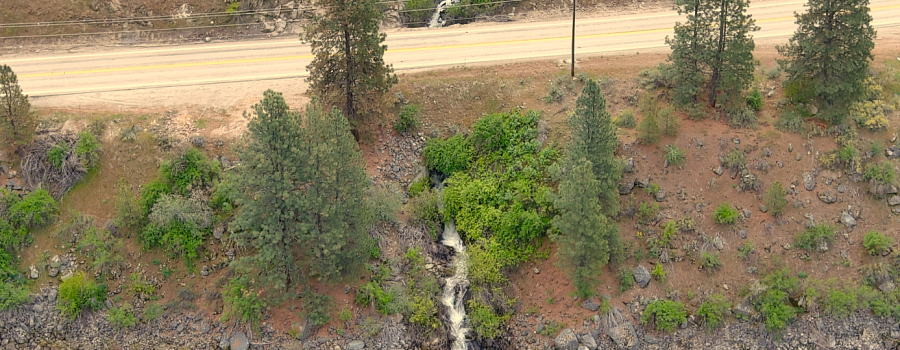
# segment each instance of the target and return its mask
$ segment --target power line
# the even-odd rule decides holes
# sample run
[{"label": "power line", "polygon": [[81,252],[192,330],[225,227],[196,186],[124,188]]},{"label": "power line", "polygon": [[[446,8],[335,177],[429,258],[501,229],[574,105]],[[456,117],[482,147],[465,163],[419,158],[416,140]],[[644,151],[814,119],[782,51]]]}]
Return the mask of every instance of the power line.
[{"label": "power line", "polygon": [[94,35],[117,34],[152,32],[171,31],[182,30],[203,29],[227,27],[248,26],[261,24],[263,23],[248,23],[244,24],[236,24],[216,25],[193,27],[172,28],[154,29],[145,29],[126,31],[97,32],[83,33],[70,33],[56,34],[34,35],[4,37],[0,37],[0,39],[10,39],[33,38],[56,37],[79,36]]},{"label": "power line", "polygon": [[[454,5],[449,8],[471,7],[476,6],[488,6],[505,3],[516,2],[520,2],[524,0],[505,0],[503,1],[496,1],[488,3],[471,4],[463,5]],[[425,11],[429,11],[439,9],[436,7],[432,8],[407,10],[398,11],[401,13],[405,13]]]}]

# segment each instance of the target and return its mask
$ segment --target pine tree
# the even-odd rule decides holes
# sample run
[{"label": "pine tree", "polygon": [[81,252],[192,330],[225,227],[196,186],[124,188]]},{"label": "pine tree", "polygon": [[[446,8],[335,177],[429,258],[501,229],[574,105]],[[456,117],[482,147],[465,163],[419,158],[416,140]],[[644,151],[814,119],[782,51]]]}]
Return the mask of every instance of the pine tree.
[{"label": "pine tree", "polygon": [[752,52],[755,46],[750,33],[759,30],[751,16],[746,13],[748,2],[744,0],[686,0],[678,5],[679,14],[688,14],[688,22],[675,24],[675,37],[666,41],[672,49],[669,59],[674,63],[676,86],[674,93],[675,101],[682,105],[688,105],[698,102],[698,95],[706,84],[708,105],[716,106],[720,91],[729,97],[730,102],[742,101],[739,97],[752,81],[754,66]]},{"label": "pine tree", "polygon": [[592,295],[597,276],[601,275],[601,270],[610,260],[612,252],[611,245],[619,245],[618,228],[603,215],[598,198],[600,194],[600,182],[593,174],[591,162],[583,158],[565,174],[565,179],[559,184],[559,191],[554,200],[554,206],[561,213],[552,220],[553,228],[559,233],[553,236],[558,245],[557,256],[561,265],[572,273],[577,295],[584,297]]},{"label": "pine tree", "polygon": [[593,164],[592,171],[599,183],[599,193],[604,214],[614,217],[618,212],[618,192],[617,187],[622,174],[621,164],[615,157],[615,151],[618,145],[617,128],[607,110],[605,97],[601,92],[598,84],[592,80],[588,80],[585,84],[581,96],[577,99],[575,112],[569,119],[569,123],[572,128],[571,139],[567,147],[567,158],[570,162],[569,167],[573,166],[583,158],[587,159]]},{"label": "pine tree", "polygon": [[36,116],[31,110],[31,106],[28,100],[28,96],[23,94],[21,88],[18,83],[16,75],[8,65],[0,65],[0,116],[6,136],[11,142],[5,143],[15,145],[20,154],[23,147],[30,142],[33,137],[37,124]]},{"label": "pine tree", "polygon": [[379,33],[379,25],[383,15],[375,6],[377,0],[320,0],[319,4],[324,13],[316,18],[303,34],[306,41],[310,42],[312,53],[315,57],[307,68],[310,75],[307,80],[313,93],[323,99],[325,105],[339,107],[355,128],[360,120],[378,108],[382,96],[398,81],[392,67],[385,64],[383,57],[387,47],[383,44],[387,35]]},{"label": "pine tree", "polygon": [[234,237],[240,246],[252,246],[256,254],[248,259],[252,266],[260,270],[260,283],[282,291],[291,281],[299,276],[299,267],[296,263],[295,248],[303,242],[309,224],[298,215],[309,207],[309,197],[300,185],[307,183],[306,156],[297,148],[306,141],[305,131],[302,127],[301,115],[290,111],[281,94],[268,89],[264,94],[264,99],[252,107],[256,116],[244,115],[250,119],[248,125],[249,141],[241,153],[242,165],[234,179],[239,194],[235,201],[239,207],[234,223],[235,232]]},{"label": "pine tree", "polygon": [[234,178],[239,195],[236,200],[239,210],[234,222],[238,244],[255,248],[255,255],[242,262],[260,271],[260,283],[281,291],[299,276],[304,266],[314,276],[332,281],[356,272],[367,259],[365,255],[371,242],[365,229],[371,217],[364,193],[368,183],[358,148],[349,129],[349,124],[338,109],[326,114],[315,98],[308,106],[305,120],[300,113],[290,111],[281,94],[268,90],[262,101],[253,107],[256,113],[248,125],[249,141],[241,155],[243,163],[240,173]]},{"label": "pine tree", "polygon": [[364,170],[365,165],[359,148],[350,131],[349,122],[338,109],[332,109],[330,113],[324,112],[318,102],[314,101],[308,106],[306,117],[307,141],[303,146],[309,155],[308,170],[311,179],[306,189],[311,204],[302,214],[311,226],[309,243],[307,249],[312,273],[324,279],[333,281],[359,271],[367,260],[372,241],[366,229],[372,217],[364,194],[369,182]]},{"label": "pine tree", "polygon": [[863,97],[865,93],[865,80],[867,75],[869,60],[873,59],[872,51],[876,34],[871,25],[872,18],[869,13],[869,0],[809,0],[807,13],[795,15],[798,28],[788,45],[776,47],[780,54],[787,58],[778,62],[788,74],[786,82],[786,93],[791,93],[798,102],[816,102],[822,118],[836,124],[841,121],[849,105]]}]

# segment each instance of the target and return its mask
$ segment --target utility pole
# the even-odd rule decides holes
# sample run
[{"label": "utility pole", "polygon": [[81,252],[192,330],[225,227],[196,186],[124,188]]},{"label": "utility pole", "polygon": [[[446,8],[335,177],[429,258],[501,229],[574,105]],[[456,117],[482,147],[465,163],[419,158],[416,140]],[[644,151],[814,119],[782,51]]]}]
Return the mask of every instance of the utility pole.
[{"label": "utility pole", "polygon": [[572,25],[572,36],[571,57],[571,75],[574,79],[575,75],[574,63],[575,61],[575,18],[576,0],[572,0],[573,2],[573,8],[572,15],[573,13],[572,20],[573,18]]}]

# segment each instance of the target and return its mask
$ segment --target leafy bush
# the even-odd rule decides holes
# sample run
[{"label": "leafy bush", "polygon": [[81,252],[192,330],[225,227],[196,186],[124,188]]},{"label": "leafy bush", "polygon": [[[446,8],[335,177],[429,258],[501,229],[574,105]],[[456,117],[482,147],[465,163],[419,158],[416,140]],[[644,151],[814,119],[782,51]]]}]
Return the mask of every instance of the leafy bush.
[{"label": "leafy bush", "polygon": [[171,194],[171,188],[160,176],[143,186],[141,190],[140,200],[140,204],[143,211],[143,216],[148,216],[151,210],[161,196],[164,195]]},{"label": "leafy bush", "polygon": [[83,232],[81,237],[78,241],[76,246],[79,251],[92,259],[91,263],[91,267],[94,272],[104,275],[112,273],[114,269],[124,264],[124,258],[121,254],[123,250],[123,245],[120,239],[113,238],[108,231],[99,229],[92,226]]},{"label": "leafy bush", "polygon": [[751,91],[747,98],[747,105],[754,110],[758,111],[762,109],[764,103],[763,100],[763,96],[761,92],[760,92],[758,88],[754,87]]},{"label": "leafy bush", "polygon": [[266,302],[262,296],[262,290],[253,287],[251,282],[244,277],[231,279],[223,288],[222,295],[225,305],[223,318],[229,318],[233,317],[235,321],[239,322],[248,323],[255,326],[259,324],[259,318],[263,310],[266,306]]},{"label": "leafy bush", "polygon": [[155,286],[141,277],[141,275],[137,273],[132,273],[129,277],[129,283],[127,287],[127,292],[131,295],[139,295],[143,294],[151,296],[155,293]]},{"label": "leafy bush", "polygon": [[544,329],[539,332],[539,334],[545,336],[549,337],[553,337],[557,335],[566,325],[564,323],[560,322],[555,319],[551,319],[545,324]]},{"label": "leafy bush", "polygon": [[88,169],[94,169],[99,167],[100,155],[100,149],[101,147],[99,142],[90,131],[84,131],[78,134],[78,138],[75,144],[75,151],[76,155],[83,166]]},{"label": "leafy bush", "polygon": [[643,144],[652,144],[658,142],[660,137],[661,133],[656,113],[646,113],[637,128],[639,142]]},{"label": "leafy bush", "polygon": [[309,320],[316,326],[320,326],[325,324],[331,320],[331,309],[334,308],[334,302],[332,297],[326,294],[317,293],[307,290],[303,298],[303,310]]},{"label": "leafy bush", "polygon": [[780,183],[776,181],[771,185],[764,198],[764,205],[768,208],[768,212],[773,216],[777,216],[783,213],[786,206],[787,205],[786,192]]},{"label": "leafy bush", "polygon": [[395,186],[386,187],[378,186],[369,186],[366,190],[366,197],[369,202],[369,208],[376,223],[393,223],[398,221],[397,217],[397,213],[402,205],[401,200],[401,195]]},{"label": "leafy bush", "polygon": [[639,222],[643,223],[647,223],[654,219],[659,209],[658,203],[653,203],[641,202],[638,209],[637,216]]},{"label": "leafy bush", "polygon": [[665,159],[669,164],[680,167],[684,163],[685,157],[685,151],[680,149],[679,149],[677,145],[666,145],[664,149],[665,149],[665,156],[664,154]]},{"label": "leafy bush", "polygon": [[788,304],[788,294],[781,290],[775,289],[771,288],[766,290],[756,305],[757,310],[761,312],[765,320],[766,329],[771,332],[785,329],[788,323],[796,317],[797,309]]},{"label": "leafy bush", "polygon": [[398,313],[402,310],[399,302],[398,301],[398,293],[391,290],[385,290],[378,281],[371,281],[360,287],[357,293],[356,299],[356,303],[364,306],[373,305],[378,312],[387,315]]},{"label": "leafy bush", "polygon": [[189,261],[198,257],[198,251],[211,224],[211,210],[197,194],[188,198],[175,194],[171,195],[163,194],[158,199],[151,210],[149,217],[149,223],[141,232],[142,242],[146,248],[163,247],[172,255],[181,256]]},{"label": "leafy bush", "polygon": [[657,300],[648,305],[642,317],[642,324],[646,325],[654,321],[657,331],[664,331],[671,332],[678,326],[685,322],[687,314],[683,304],[679,302],[666,300]]},{"label": "leafy bush", "polygon": [[863,245],[870,255],[878,255],[889,251],[890,247],[893,243],[893,240],[889,237],[885,236],[879,232],[875,231],[871,231],[866,233],[863,239]]},{"label": "leafy bush", "polygon": [[725,319],[729,312],[731,305],[722,294],[714,294],[709,299],[705,300],[696,313],[705,323],[708,330],[712,330],[725,324]]},{"label": "leafy bush", "polygon": [[127,303],[120,307],[114,307],[109,310],[107,317],[108,321],[118,330],[122,328],[129,328],[135,326],[138,322],[137,318],[134,314],[132,305]]},{"label": "leafy bush", "polygon": [[409,187],[408,192],[410,198],[415,197],[424,192],[425,192],[431,188],[431,178],[427,176],[422,176],[422,177],[412,182]]},{"label": "leafy bush", "polygon": [[641,83],[644,88],[652,87],[653,88],[671,88],[675,86],[675,79],[676,71],[673,64],[660,63],[658,66],[644,70],[639,73],[643,78]]},{"label": "leafy bush", "polygon": [[140,198],[132,192],[131,186],[127,183],[125,179],[121,178],[117,184],[116,191],[114,198],[114,204],[116,211],[114,222],[117,228],[138,229],[144,225],[146,215],[141,207]]},{"label": "leafy bush", "polygon": [[629,290],[634,286],[635,282],[633,272],[631,269],[626,266],[622,266],[619,271],[619,294]]},{"label": "leafy bush", "polygon": [[161,306],[156,303],[151,303],[153,304],[148,304],[144,307],[143,312],[143,319],[142,317],[143,322],[147,323],[151,322],[155,320],[161,316],[163,311]]},{"label": "leafy bush", "polygon": [[473,299],[467,302],[467,315],[473,330],[478,336],[484,339],[493,339],[500,335],[500,326],[507,323],[510,317],[509,315],[498,315],[491,306],[485,305]]},{"label": "leafy bush", "polygon": [[503,269],[515,264],[515,258],[510,257],[502,251],[505,249],[496,241],[483,239],[476,243],[471,245],[468,250],[468,277],[475,285],[496,285],[506,283],[507,279],[503,273]]},{"label": "leafy bush", "polygon": [[71,320],[77,318],[85,308],[89,308],[93,310],[98,310],[103,307],[103,303],[106,299],[106,285],[98,284],[86,277],[83,272],[77,272],[60,284],[57,298],[60,311]]},{"label": "leafy bush", "polygon": [[57,210],[57,203],[45,189],[39,189],[28,194],[18,201],[8,207],[6,214],[11,224],[17,227],[38,227],[49,223],[52,216]]},{"label": "leafy bush", "polygon": [[25,287],[12,282],[0,282],[0,311],[9,310],[30,301],[30,295],[28,289]]},{"label": "leafy bush", "polygon": [[637,123],[635,118],[634,113],[631,109],[625,109],[617,116],[615,122],[618,127],[628,129],[632,129],[636,127]]},{"label": "leafy bush", "polygon": [[887,184],[893,183],[897,176],[895,172],[891,163],[886,160],[879,165],[873,163],[866,165],[865,171],[863,175],[866,180],[873,180],[878,181],[882,183]]},{"label": "leafy bush", "polygon": [[668,272],[664,269],[662,264],[658,263],[657,263],[650,273],[652,277],[656,279],[660,283],[664,283]]},{"label": "leafy bush", "polygon": [[727,202],[723,202],[715,211],[713,215],[713,219],[715,223],[720,224],[727,225],[731,225],[736,223],[738,216],[738,211],[734,208]]},{"label": "leafy bush", "polygon": [[727,154],[722,161],[722,165],[727,168],[734,172],[738,172],[746,168],[746,159],[743,151],[738,149],[734,149]]},{"label": "leafy bush", "polygon": [[892,279],[895,274],[896,276],[896,270],[889,264],[881,262],[877,262],[865,265],[860,268],[862,280],[864,284],[869,286],[878,287],[883,283]]},{"label": "leafy bush", "polygon": [[414,130],[418,127],[419,122],[418,115],[421,110],[421,105],[412,104],[408,104],[403,106],[400,112],[397,120],[394,125],[394,129],[399,133],[403,133]]},{"label": "leafy bush", "polygon": [[69,145],[63,140],[62,140],[53,147],[47,150],[47,158],[49,163],[58,170],[61,170],[66,159],[71,151]]},{"label": "leafy bush", "polygon": [[834,317],[843,318],[848,316],[857,310],[858,305],[856,293],[850,289],[845,290],[832,290],[828,292],[825,302],[825,310]]},{"label": "leafy bush", "polygon": [[738,257],[742,259],[747,259],[755,250],[755,246],[753,242],[746,242],[739,245],[738,250]]},{"label": "leafy bush", "polygon": [[719,258],[717,253],[703,252],[701,255],[701,267],[708,269],[713,269],[721,267],[722,263]]},{"label": "leafy bush", "polygon": [[466,137],[461,134],[458,134],[446,139],[432,138],[427,140],[426,145],[423,150],[423,155],[425,159],[425,163],[429,170],[436,171],[445,174],[451,174],[463,170],[473,161],[475,154],[475,150]]},{"label": "leafy bush", "polygon": [[411,198],[408,203],[408,209],[410,214],[410,218],[413,223],[426,226],[432,238],[437,241],[440,238],[443,219],[441,212],[438,206],[439,195],[435,190],[428,189]]},{"label": "leafy bush", "polygon": [[866,96],[864,100],[852,104],[848,109],[851,120],[855,121],[857,125],[875,131],[886,130],[890,125],[886,116],[890,113],[891,105],[884,100],[883,88],[871,77],[866,78]]},{"label": "leafy bush", "polygon": [[830,243],[833,241],[835,235],[834,228],[827,224],[823,223],[812,227],[809,227],[795,237],[795,246],[810,252],[816,250],[823,241]]},{"label": "leafy bush", "polygon": [[190,148],[181,156],[171,160],[163,162],[160,171],[165,181],[170,184],[174,193],[179,193],[186,196],[189,192],[188,187],[208,186],[212,186],[219,173],[219,169],[218,164],[211,161],[199,150],[194,147]]}]

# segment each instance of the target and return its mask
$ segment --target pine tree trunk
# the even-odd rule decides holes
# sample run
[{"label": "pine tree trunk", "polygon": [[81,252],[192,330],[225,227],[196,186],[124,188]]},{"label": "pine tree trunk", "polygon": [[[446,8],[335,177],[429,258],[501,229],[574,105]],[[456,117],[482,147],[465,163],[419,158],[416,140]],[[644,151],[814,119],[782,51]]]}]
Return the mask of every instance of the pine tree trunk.
[{"label": "pine tree trunk", "polygon": [[715,107],[718,88],[721,79],[722,57],[725,47],[727,24],[726,0],[720,0],[720,9],[718,46],[715,55],[713,67],[713,73],[710,82],[708,100],[709,105]]}]

